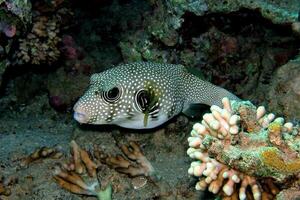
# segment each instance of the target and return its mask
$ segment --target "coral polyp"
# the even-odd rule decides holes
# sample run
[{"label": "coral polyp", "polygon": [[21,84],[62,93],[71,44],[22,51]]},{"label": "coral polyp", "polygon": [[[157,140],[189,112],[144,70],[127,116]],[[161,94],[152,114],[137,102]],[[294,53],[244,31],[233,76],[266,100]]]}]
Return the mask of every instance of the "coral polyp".
[{"label": "coral polyp", "polygon": [[192,175],[200,178],[196,186],[196,190],[204,190],[208,189],[212,193],[221,195],[224,198],[230,197],[234,199],[273,199],[283,189],[295,187],[298,185],[300,170],[300,129],[298,125],[294,125],[290,122],[284,122],[284,118],[280,117],[275,117],[274,113],[266,113],[266,109],[262,106],[256,107],[249,101],[231,101],[227,98],[222,99],[223,108],[216,106],[210,106],[211,113],[205,114],[201,123],[195,124],[188,140],[190,148],[186,152],[192,158],[198,160],[192,162],[188,172]]}]

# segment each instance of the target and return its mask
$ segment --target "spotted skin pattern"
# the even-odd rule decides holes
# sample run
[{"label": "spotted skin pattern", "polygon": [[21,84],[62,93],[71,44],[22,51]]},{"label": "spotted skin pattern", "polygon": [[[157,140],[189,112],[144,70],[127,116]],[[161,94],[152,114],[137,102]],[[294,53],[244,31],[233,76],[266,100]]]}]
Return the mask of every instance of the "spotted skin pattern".
[{"label": "spotted skin pattern", "polygon": [[[88,89],[85,93],[74,106],[74,118],[81,123],[94,124],[114,124],[125,128],[140,129],[154,128],[164,123],[187,108],[192,104],[222,105],[221,100],[226,96],[232,99],[238,100],[236,96],[224,89],[202,80],[188,72],[182,65],[162,64],[147,62],[135,62],[137,63],[123,64],[115,67],[101,73],[92,75]],[[115,99],[111,102],[105,98],[105,93],[111,96]],[[137,95],[142,91],[146,91],[145,95]],[[140,107],[146,106],[144,112]],[[151,105],[152,108],[146,107]]]}]

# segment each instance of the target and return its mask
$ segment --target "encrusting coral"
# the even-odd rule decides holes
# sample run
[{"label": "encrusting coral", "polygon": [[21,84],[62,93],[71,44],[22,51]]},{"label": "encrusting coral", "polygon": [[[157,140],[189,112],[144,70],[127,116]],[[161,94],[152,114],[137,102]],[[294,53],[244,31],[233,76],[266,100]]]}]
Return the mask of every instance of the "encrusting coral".
[{"label": "encrusting coral", "polygon": [[192,162],[188,172],[192,175],[200,178],[196,186],[197,190],[208,190],[214,194],[218,194],[225,199],[252,199],[259,200],[274,199],[281,190],[294,187],[299,187],[300,163],[300,129],[298,125],[294,125],[290,122],[284,122],[283,117],[277,117],[272,113],[267,114],[266,109],[262,106],[256,107],[248,101],[235,102],[225,98],[222,100],[223,108],[216,106],[210,106],[211,113],[204,114],[202,122],[195,124],[188,140],[190,148],[186,152],[192,158],[198,160]]},{"label": "encrusting coral", "polygon": [[97,178],[97,171],[98,165],[92,161],[87,151],[80,148],[75,141],[71,141],[72,156],[72,160],[71,162],[60,167],[56,167],[54,174],[54,178],[60,187],[73,193],[97,197],[100,200],[110,200],[111,198],[112,189],[109,184],[103,191]]},{"label": "encrusting coral", "polygon": [[129,146],[123,145],[120,147],[123,153],[126,157],[122,156],[123,155],[112,156],[104,155],[101,150],[97,147],[95,145],[95,151],[94,153],[96,158],[110,167],[114,169],[118,172],[126,174],[130,176],[130,177],[143,176],[152,176],[155,172],[153,167],[146,157],[145,157],[140,148],[138,144],[134,142],[129,142]]}]

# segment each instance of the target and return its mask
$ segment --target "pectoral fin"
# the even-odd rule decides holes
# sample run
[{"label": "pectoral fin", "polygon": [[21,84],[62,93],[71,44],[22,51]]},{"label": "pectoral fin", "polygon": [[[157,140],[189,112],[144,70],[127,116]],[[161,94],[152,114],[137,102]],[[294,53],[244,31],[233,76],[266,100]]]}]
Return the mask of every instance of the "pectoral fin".
[{"label": "pectoral fin", "polygon": [[201,104],[190,104],[186,106],[185,107],[182,112],[185,115],[191,118],[198,118],[202,117],[204,111],[208,109],[209,107],[207,105]]}]

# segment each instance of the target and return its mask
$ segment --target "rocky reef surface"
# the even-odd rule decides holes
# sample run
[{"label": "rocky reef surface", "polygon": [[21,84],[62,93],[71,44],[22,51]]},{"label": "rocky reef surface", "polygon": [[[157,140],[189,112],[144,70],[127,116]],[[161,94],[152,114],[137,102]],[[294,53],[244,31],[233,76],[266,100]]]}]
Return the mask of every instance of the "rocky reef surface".
[{"label": "rocky reef surface", "polygon": [[[107,126],[79,126],[72,118],[72,105],[83,93],[88,84],[90,75],[105,70],[118,63],[137,61],[149,61],[182,64],[190,68],[201,77],[233,92],[243,99],[251,101],[254,106],[263,105],[270,112],[291,122],[296,126],[300,118],[300,65],[299,50],[300,42],[299,1],[255,0],[166,0],[162,1],[152,0],[143,1],[135,0],[90,0],[86,1],[42,0],[0,0],[0,199],[94,199],[94,194],[85,178],[95,181],[95,175],[90,176],[88,168],[94,165],[90,163],[78,168],[88,169],[80,174],[73,165],[73,161],[88,158],[96,164],[98,186],[102,190],[111,185],[113,199],[214,199],[210,192],[203,193],[195,190],[194,186],[198,180],[187,174],[191,159],[185,155],[191,141],[187,141],[194,124],[199,120],[188,119],[184,116],[180,116],[164,126],[151,131],[134,131]],[[227,159],[225,150],[216,160],[226,166],[232,176],[232,168],[238,171],[239,184],[256,188],[245,192],[247,197],[256,199],[263,196],[266,188],[271,196],[284,199],[300,196],[295,181],[284,182],[292,175],[279,176],[281,172],[276,171],[277,165],[267,172],[273,173],[271,182],[262,176],[264,167],[255,174],[253,168],[233,167],[232,160]],[[265,133],[272,130],[285,129],[283,124],[276,121],[269,124],[262,134],[261,144],[266,148],[274,145]],[[297,166],[270,151],[268,155],[275,158],[286,168]],[[74,169],[77,175],[75,180],[84,180],[85,186],[77,182],[64,188],[74,174]],[[74,158],[74,152],[87,152],[86,156]],[[286,130],[283,140],[289,140],[293,137]],[[70,155],[69,146],[74,150],[74,140],[79,148]],[[208,148],[210,154],[215,156],[218,149]],[[218,140],[206,136],[218,144],[228,140]],[[132,148],[131,142],[139,143],[139,148]],[[280,187],[277,183],[284,183],[291,187]],[[223,196],[222,190],[210,189]],[[237,185],[233,180],[231,186]],[[198,110],[200,114],[206,110]]]}]

